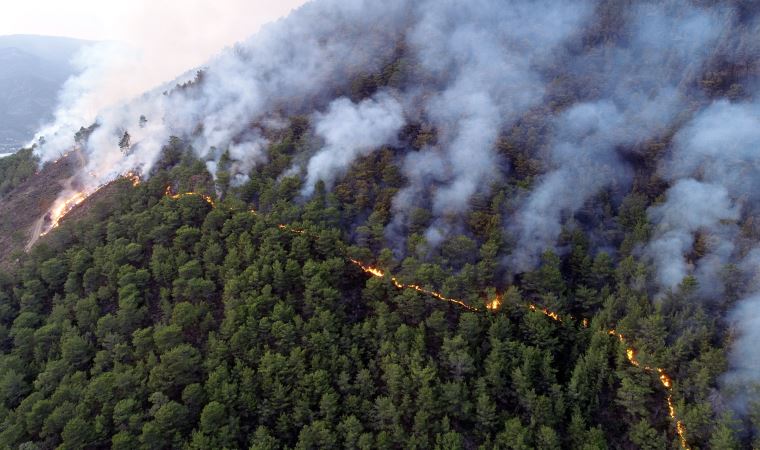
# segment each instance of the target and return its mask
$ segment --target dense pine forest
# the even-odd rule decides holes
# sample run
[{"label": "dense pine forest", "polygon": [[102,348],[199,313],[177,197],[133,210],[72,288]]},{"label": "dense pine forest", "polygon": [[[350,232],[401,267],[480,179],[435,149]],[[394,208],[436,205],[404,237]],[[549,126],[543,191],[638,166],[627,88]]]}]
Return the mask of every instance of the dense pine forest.
[{"label": "dense pine forest", "polygon": [[[512,187],[504,186],[470,214],[471,232],[446,242],[437,253],[397,261],[383,245],[382,228],[388,217],[388,199],[402,181],[387,149],[354,165],[351,176],[328,193],[322,188],[309,203],[297,204],[298,180],[279,181],[278,163],[261,167],[244,186],[227,192],[223,201],[206,201],[216,190],[204,164],[182,152],[182,143],[178,139],[165,148],[163,167],[135,189],[128,180],[118,181],[116,193],[96,204],[80,220],[68,222],[37,245],[18,271],[2,278],[2,443],[27,448],[463,448],[671,448],[680,445],[659,378],[629,363],[625,345],[606,331],[613,328],[634,342],[640,364],[665,368],[674,380],[673,401],[693,447],[739,448],[731,413],[718,413],[710,400],[717,376],[725,370],[724,334],[710,310],[690,299],[691,281],[654,305],[644,289],[647,267],[625,252],[646,235],[645,198],[635,192],[609,214],[624,235],[617,264],[605,253],[591,254],[584,234],[572,231],[562,238],[570,250],[564,257],[545,252],[540,268],[505,286],[495,256],[503,246],[499,210]],[[465,300],[476,312],[409,289],[397,289],[389,278],[369,277],[349,259],[373,262],[400,279]],[[296,118],[270,151],[273,161],[287,161],[304,143],[304,120]],[[530,303],[558,312],[560,321],[526,307]],[[364,225],[349,230],[360,212],[367,216]],[[486,307],[501,292],[499,308]],[[187,195],[166,196],[167,188]]]},{"label": "dense pine forest", "polygon": [[757,146],[760,108],[755,103],[758,16],[751,1],[578,1],[576,9],[552,0],[477,1],[468,6],[394,0],[385,5],[317,0],[255,42],[235,47],[195,73],[78,128],[66,150],[56,153],[61,135],[50,136],[0,162],[0,448],[37,449],[355,449],[732,449],[760,447],[760,406],[752,340],[760,249]]}]

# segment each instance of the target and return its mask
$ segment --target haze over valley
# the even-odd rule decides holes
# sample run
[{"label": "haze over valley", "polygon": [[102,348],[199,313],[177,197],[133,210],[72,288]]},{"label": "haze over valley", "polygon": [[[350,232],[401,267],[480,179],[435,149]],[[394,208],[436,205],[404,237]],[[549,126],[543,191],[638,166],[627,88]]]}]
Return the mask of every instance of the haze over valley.
[{"label": "haze over valley", "polygon": [[90,42],[68,38],[24,35],[0,36],[0,153],[13,152],[26,144],[34,137],[34,133],[45,123],[53,120],[53,113],[58,103],[58,95],[66,80],[78,71],[72,60],[78,50]]}]

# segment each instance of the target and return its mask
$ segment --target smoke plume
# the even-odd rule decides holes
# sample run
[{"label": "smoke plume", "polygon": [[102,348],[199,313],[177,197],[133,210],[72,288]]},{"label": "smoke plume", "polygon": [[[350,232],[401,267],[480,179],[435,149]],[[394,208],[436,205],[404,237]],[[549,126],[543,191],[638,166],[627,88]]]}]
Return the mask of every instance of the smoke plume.
[{"label": "smoke plume", "polygon": [[[739,211],[733,204],[726,189],[719,185],[701,182],[690,178],[679,179],[668,191],[666,202],[650,209],[650,220],[657,224],[656,237],[649,243],[648,250],[660,269],[657,274],[659,283],[665,287],[674,288],[681,283],[689,271],[685,255],[693,248],[696,232],[705,231],[717,236],[729,233],[734,230],[722,230],[732,227],[724,222],[731,223],[739,218]],[[720,254],[731,253],[731,243],[714,246]]]},{"label": "smoke plume", "polygon": [[436,245],[449,228],[444,219],[467,211],[473,194],[487,191],[491,183],[502,178],[506,166],[494,152],[495,142],[501,130],[512,125],[523,113],[540,102],[545,94],[547,82],[539,68],[550,60],[553,53],[560,51],[560,45],[574,35],[592,10],[590,2],[574,2],[566,4],[552,1],[515,1],[507,2],[480,0],[461,4],[454,2],[425,2],[421,7],[421,19],[411,30],[409,42],[423,69],[443,86],[423,100],[423,114],[438,130],[437,144],[424,148],[420,154],[410,153],[405,160],[402,168],[410,184],[394,198],[394,221],[389,230],[393,236],[406,223],[408,210],[415,206],[431,208],[436,221],[426,234],[429,243]]},{"label": "smoke plume", "polygon": [[597,87],[596,99],[583,101],[557,116],[553,121],[555,131],[547,165],[554,169],[542,177],[517,212],[512,228],[518,246],[509,259],[510,270],[519,272],[531,269],[538,261],[538,257],[545,249],[553,247],[566,219],[573,216],[587,201],[603,189],[614,185],[627,187],[631,180],[631,169],[622,157],[621,149],[630,149],[666,132],[677,115],[685,106],[683,86],[701,67],[709,53],[708,48],[719,36],[726,17],[723,11],[682,10],[682,2],[667,2],[653,5],[639,5],[628,12],[625,36],[616,47],[587,53],[570,61],[572,71]]},{"label": "smoke plume", "polygon": [[383,92],[357,104],[344,97],[332,102],[325,113],[317,113],[314,119],[315,133],[325,141],[325,146],[309,160],[306,180],[302,193],[307,196],[312,194],[316,180],[325,181],[328,188],[332,187],[335,178],[343,176],[352,162],[359,157],[368,154],[382,145],[394,143],[399,130],[404,124],[403,112],[400,103],[387,93]]},{"label": "smoke plume", "polygon": [[[89,162],[82,175],[83,185],[93,187],[108,181],[129,170],[138,170],[148,174],[170,136],[179,136],[188,140],[199,156],[214,163],[225,149],[231,149],[230,155],[239,159],[234,166],[244,171],[260,158],[264,139],[251,128],[252,123],[283,107],[297,110],[299,104],[317,99],[339,80],[349,79],[360,71],[377,70],[377,65],[391,49],[386,46],[403,29],[405,5],[401,2],[378,5],[371,2],[343,2],[328,0],[302,6],[285,21],[269,24],[253,37],[224,51],[206,63],[201,80],[187,87],[174,86],[193,77],[187,76],[165,83],[157,88],[127,101],[122,101],[126,94],[104,102],[94,93],[113,90],[98,88],[98,83],[114,83],[110,73],[100,73],[100,66],[91,64],[84,74],[71,82],[62,106],[53,125],[42,130],[45,143],[35,148],[43,162],[55,159],[73,147],[73,133],[94,121],[98,126],[86,142],[83,150]],[[125,131],[131,135],[131,145],[127,153],[118,144]],[[108,68],[114,70],[112,56]],[[252,155],[242,149],[254,150]],[[244,177],[248,173],[233,174]]]},{"label": "smoke plume", "polygon": [[[62,89],[54,120],[38,131],[35,141],[43,135],[47,143],[39,151],[44,161],[56,159],[73,145],[73,135],[82,126],[87,126],[96,121],[103,110],[133,99],[147,91],[175,78],[179,74],[201,65],[222,48],[246,37],[263,23],[273,20],[302,2],[298,0],[285,0],[274,7],[243,0],[229,0],[217,5],[199,0],[184,1],[181,8],[173,4],[136,0],[124,5],[114,4],[105,10],[117,17],[103,17],[112,24],[107,34],[114,40],[94,44],[83,49],[74,59],[79,75],[72,77]],[[188,79],[195,75],[192,71],[182,78]]]}]

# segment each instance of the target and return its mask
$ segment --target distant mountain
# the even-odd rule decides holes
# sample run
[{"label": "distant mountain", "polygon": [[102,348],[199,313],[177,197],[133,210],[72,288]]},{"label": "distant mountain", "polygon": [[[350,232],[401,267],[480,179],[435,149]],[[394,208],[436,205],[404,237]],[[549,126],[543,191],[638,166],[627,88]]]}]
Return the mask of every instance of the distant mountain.
[{"label": "distant mountain", "polygon": [[71,38],[25,35],[0,36],[0,153],[14,151],[30,139],[39,125],[50,118],[55,107],[59,89],[69,76],[76,72],[70,61],[81,47],[90,42]]}]

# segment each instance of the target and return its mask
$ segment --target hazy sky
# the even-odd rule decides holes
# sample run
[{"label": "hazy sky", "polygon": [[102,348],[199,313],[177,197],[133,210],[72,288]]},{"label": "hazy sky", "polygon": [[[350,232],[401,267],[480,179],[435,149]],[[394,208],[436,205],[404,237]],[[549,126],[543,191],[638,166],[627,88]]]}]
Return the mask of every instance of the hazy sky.
[{"label": "hazy sky", "polygon": [[112,40],[128,44],[143,55],[141,66],[147,70],[152,65],[160,79],[177,74],[183,70],[200,65],[222,48],[247,37],[256,32],[262,25],[286,15],[293,9],[303,4],[306,0],[15,0],[5,0],[0,15],[0,35],[15,34],[35,34],[72,37],[93,40]]},{"label": "hazy sky", "polygon": [[3,4],[0,14],[0,35],[17,34],[33,34],[74,37],[83,39],[120,42],[128,45],[133,53],[124,60],[109,62],[112,71],[128,69],[131,73],[128,81],[135,90],[127,88],[123,95],[137,94],[141,90],[170,79],[191,68],[200,66],[223,48],[254,34],[263,25],[286,15],[307,0],[0,0]]},{"label": "hazy sky", "polygon": [[217,42],[223,38],[232,41],[239,40],[255,31],[261,24],[274,20],[286,14],[293,8],[305,2],[304,0],[87,0],[16,0],[4,2],[0,16],[0,35],[13,34],[34,34],[55,35],[97,40],[117,40],[125,42],[133,41],[137,30],[147,31],[149,27],[164,28],[173,31],[185,31],[179,36],[164,36],[168,39],[187,39],[200,41],[205,37]]},{"label": "hazy sky", "polygon": [[102,41],[116,41],[127,46],[102,45],[88,48],[75,58],[82,74],[68,81],[61,98],[58,110],[77,117],[81,124],[91,123],[97,112],[109,106],[134,97],[191,69],[200,66],[220,50],[257,32],[262,25],[287,15],[292,9],[303,4],[305,0],[21,0],[0,0],[3,4],[0,14],[0,35],[17,34],[33,34],[63,36]]}]

